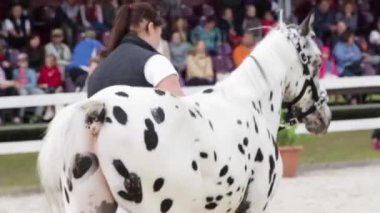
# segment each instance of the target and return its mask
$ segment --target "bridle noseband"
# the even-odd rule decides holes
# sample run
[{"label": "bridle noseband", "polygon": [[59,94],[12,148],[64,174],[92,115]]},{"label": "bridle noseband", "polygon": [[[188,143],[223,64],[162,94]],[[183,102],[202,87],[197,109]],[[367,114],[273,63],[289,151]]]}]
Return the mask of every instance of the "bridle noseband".
[{"label": "bridle noseband", "polygon": [[[283,102],[282,107],[288,109],[287,113],[285,117],[285,126],[288,125],[292,126],[298,123],[303,119],[317,110],[321,108],[323,104],[327,103],[327,94],[324,92],[319,93],[309,69],[308,64],[310,61],[310,57],[306,55],[306,54],[302,48],[299,40],[296,35],[293,33],[288,35],[288,39],[292,42],[295,47],[299,57],[300,62],[303,68],[303,76],[305,77],[305,81],[302,88],[301,92],[290,102]],[[303,97],[306,93],[307,88],[311,87],[312,97],[313,101],[314,99],[314,104],[307,110],[303,112],[302,111],[297,113],[296,114],[292,112],[291,108],[299,102]]]}]

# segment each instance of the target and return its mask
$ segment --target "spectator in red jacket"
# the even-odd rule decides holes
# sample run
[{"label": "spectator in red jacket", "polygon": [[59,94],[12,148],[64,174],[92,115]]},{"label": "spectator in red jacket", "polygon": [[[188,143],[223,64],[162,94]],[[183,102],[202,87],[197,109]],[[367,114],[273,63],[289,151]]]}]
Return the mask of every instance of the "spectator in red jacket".
[{"label": "spectator in red jacket", "polygon": [[45,65],[41,68],[40,75],[38,80],[38,84],[40,88],[44,90],[47,93],[54,93],[58,90],[56,89],[61,89],[62,83],[61,77],[61,73],[56,63],[56,58],[54,55],[50,54],[45,56]]},{"label": "spectator in red jacket", "polygon": [[270,27],[272,27],[276,24],[276,20],[275,22],[272,12],[272,11],[269,10],[265,12],[264,19],[262,21],[262,25],[264,28],[262,30],[262,35],[264,36],[270,31]]},{"label": "spectator in red jacket", "polygon": [[320,71],[320,79],[327,78],[335,78],[339,76],[337,67],[335,62],[335,58],[331,55],[331,51],[329,47],[325,46],[321,48],[322,57],[322,63]]}]

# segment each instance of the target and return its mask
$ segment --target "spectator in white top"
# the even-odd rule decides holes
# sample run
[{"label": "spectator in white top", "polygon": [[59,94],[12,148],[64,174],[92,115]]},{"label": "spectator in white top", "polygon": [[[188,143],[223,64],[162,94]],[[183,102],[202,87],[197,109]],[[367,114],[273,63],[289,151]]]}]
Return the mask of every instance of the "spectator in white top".
[{"label": "spectator in white top", "polygon": [[45,48],[45,53],[46,55],[50,55],[50,54],[55,56],[57,60],[57,65],[58,65],[61,72],[62,80],[64,79],[65,69],[65,68],[71,61],[71,52],[68,46],[64,43],[63,42],[64,38],[64,34],[62,30],[60,29],[54,29],[51,34],[51,42],[46,45]]},{"label": "spectator in white top", "polygon": [[380,54],[380,17],[379,17],[376,24],[376,28],[375,29],[371,31],[369,39],[370,43],[370,44],[374,50],[376,54]]},{"label": "spectator in white top", "polygon": [[27,46],[28,42],[28,36],[30,35],[31,29],[31,24],[29,19],[23,15],[23,8],[21,4],[19,3],[14,3],[11,8],[11,12],[10,16],[6,19],[4,23],[4,27],[6,32],[8,43],[11,48],[19,49],[20,50]]}]

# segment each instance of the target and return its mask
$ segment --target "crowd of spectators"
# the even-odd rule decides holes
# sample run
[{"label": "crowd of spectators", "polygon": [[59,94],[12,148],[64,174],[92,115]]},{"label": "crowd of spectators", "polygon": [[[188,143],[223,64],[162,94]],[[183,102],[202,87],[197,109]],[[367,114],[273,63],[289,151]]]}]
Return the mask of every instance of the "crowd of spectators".
[{"label": "crowd of spectators", "polygon": [[[31,9],[16,0],[11,0],[13,4],[9,5],[9,13],[2,22],[0,41],[0,96],[26,95],[81,91],[85,88],[87,78],[95,69],[100,60],[98,55],[106,44],[118,9],[126,1],[114,0],[62,0],[61,4],[54,8],[54,23],[50,30],[48,42],[41,39],[45,32],[35,30]],[[157,11],[165,18],[162,40],[158,51],[170,59],[178,72],[184,85],[206,85],[215,83],[218,73],[228,73],[238,66],[275,24],[279,7],[275,0],[245,0],[241,1],[223,0],[214,5],[211,1],[174,1],[166,0],[157,4]],[[379,74],[380,52],[380,19],[377,14],[369,13],[373,16],[363,16],[360,10],[368,10],[368,7],[359,7],[357,2],[370,4],[371,0],[321,0],[312,2],[315,9],[315,20],[314,29],[317,36],[317,41],[322,51],[322,59],[321,78],[333,78],[347,76],[374,75]],[[35,122],[52,119],[54,113],[51,107],[38,108],[29,112],[29,119],[25,119],[25,110],[0,110],[0,124],[12,117],[12,122],[19,123],[26,121]],[[367,22],[368,29],[361,28],[363,21]],[[299,22],[303,17],[289,17]],[[337,3],[337,7],[331,8],[331,2]]]}]

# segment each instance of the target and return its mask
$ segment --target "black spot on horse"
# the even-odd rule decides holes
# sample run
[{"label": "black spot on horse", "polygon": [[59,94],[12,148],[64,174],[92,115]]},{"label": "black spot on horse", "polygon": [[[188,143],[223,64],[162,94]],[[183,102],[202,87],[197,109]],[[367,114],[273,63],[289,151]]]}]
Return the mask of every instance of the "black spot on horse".
[{"label": "black spot on horse", "polygon": [[208,94],[212,93],[214,90],[210,88],[205,90],[204,89],[203,93]]},{"label": "black spot on horse", "polygon": [[262,162],[264,157],[263,158],[263,154],[260,148],[258,148],[255,158],[255,162]]},{"label": "black spot on horse", "polygon": [[171,199],[164,199],[161,203],[160,208],[161,212],[164,213],[168,212],[172,206],[173,202],[173,200]]},{"label": "black spot on horse", "polygon": [[191,117],[196,118],[196,114],[191,110],[189,110],[189,112],[191,116]]},{"label": "black spot on horse", "polygon": [[178,109],[180,107],[178,105],[174,105],[176,106],[174,107]]},{"label": "black spot on horse", "polygon": [[212,131],[214,130],[213,125],[211,121],[209,121],[209,125]]},{"label": "black spot on horse", "polygon": [[203,158],[207,158],[208,156],[209,155],[205,152],[200,152],[200,157]]},{"label": "black spot on horse", "polygon": [[206,196],[206,202],[212,202],[213,201],[213,197],[212,196],[208,196],[207,198]]},{"label": "black spot on horse", "polygon": [[253,119],[255,128],[255,131],[258,135],[259,131],[258,126],[256,120],[254,116],[253,115]]},{"label": "black spot on horse", "polygon": [[105,121],[108,123],[112,123],[112,121],[110,117],[106,117]]},{"label": "black spot on horse", "polygon": [[64,189],[65,197],[68,204],[70,203],[70,200],[69,195],[65,187]]},{"label": "black spot on horse", "polygon": [[247,121],[246,124],[247,128],[249,128],[249,121]]},{"label": "black spot on horse", "polygon": [[91,153],[86,153],[84,154],[76,154],[74,159],[73,170],[72,168],[73,177],[76,179],[82,178],[87,172],[89,176],[91,174],[92,174],[98,169],[99,165],[98,159],[97,156]]},{"label": "black spot on horse", "polygon": [[233,179],[230,175],[227,179],[227,182],[230,187],[234,182],[234,177]]},{"label": "black spot on horse", "polygon": [[200,118],[204,118],[203,117],[201,113],[198,109],[195,109],[196,112]]},{"label": "black spot on horse", "polygon": [[232,196],[233,192],[231,191],[230,191],[226,194],[228,196]]},{"label": "black spot on horse", "polygon": [[70,178],[67,178],[67,186],[69,191],[71,192],[73,189],[73,187],[72,182]]},{"label": "black spot on horse", "polygon": [[275,182],[276,177],[276,173],[275,175],[274,173],[273,180],[268,191],[268,193],[267,197],[269,198],[271,196]]},{"label": "black spot on horse", "polygon": [[224,166],[223,167],[220,171],[219,176],[222,177],[228,172],[228,166],[226,165]]},{"label": "black spot on horse", "polygon": [[164,180],[163,178],[159,178],[155,180],[153,187],[154,192],[158,192],[162,187],[164,184]]},{"label": "black spot on horse", "polygon": [[240,153],[244,155],[245,153],[245,151],[242,145],[240,144],[238,144],[238,149]]},{"label": "black spot on horse", "polygon": [[240,125],[242,124],[242,121],[241,120],[237,120],[237,124]]},{"label": "black spot on horse", "polygon": [[157,147],[158,143],[158,136],[155,130],[155,128],[153,122],[149,119],[145,119],[145,124],[147,129],[145,129],[144,134],[144,139],[146,147],[147,150],[150,151],[154,150]]},{"label": "black spot on horse", "polygon": [[195,162],[197,161],[192,161],[192,167],[194,171],[197,171],[198,167],[197,163]]},{"label": "black spot on horse", "polygon": [[248,144],[249,142],[247,137],[246,136],[243,140],[243,142],[244,146],[248,146]]},{"label": "black spot on horse", "polygon": [[118,173],[120,175],[125,178],[128,178],[129,176],[129,172],[121,160],[113,160],[113,165]]},{"label": "black spot on horse", "polygon": [[269,167],[270,165],[269,170],[269,184],[272,180],[272,176],[274,171],[275,166],[275,162],[273,157],[274,156],[270,155],[269,160]]},{"label": "black spot on horse", "polygon": [[119,92],[114,93],[118,96],[124,97],[128,98],[130,96],[126,93],[121,91]]},{"label": "black spot on horse", "polygon": [[160,96],[164,96],[166,93],[167,92],[160,90],[156,89],[154,90],[156,94]]},{"label": "black spot on horse", "polygon": [[113,109],[113,114],[115,118],[120,124],[124,125],[126,124],[128,120],[127,115],[124,110],[120,107],[118,106],[114,106]]},{"label": "black spot on horse", "polygon": [[262,105],[260,99],[258,102],[259,104],[260,112],[262,112]]},{"label": "black spot on horse", "polygon": [[[244,196],[243,196],[239,205],[236,211],[234,212],[237,213],[246,213],[247,211],[250,207],[251,203],[247,201],[248,191],[250,183],[248,181],[247,186],[245,189]],[[244,191],[244,187],[243,190],[241,191]]]},{"label": "black spot on horse", "polygon": [[95,213],[112,213],[116,212],[117,207],[117,203],[115,202],[107,203],[109,202],[103,201],[100,205],[95,207]]},{"label": "black spot on horse", "polygon": [[273,98],[273,91],[270,91],[269,101],[271,101]]},{"label": "black spot on horse", "polygon": [[278,146],[272,134],[272,143],[274,147],[275,151],[275,157],[277,161],[279,156]]},{"label": "black spot on horse", "polygon": [[215,163],[217,160],[217,155],[215,151],[214,152],[214,157]]},{"label": "black spot on horse", "polygon": [[271,112],[274,112],[274,107],[272,103],[271,106]]},{"label": "black spot on horse", "polygon": [[212,202],[205,205],[206,210],[207,209],[211,210],[216,208],[217,207],[217,203]]},{"label": "black spot on horse", "polygon": [[219,201],[223,199],[223,196],[222,195],[218,195],[216,198],[217,201]]},{"label": "black spot on horse", "polygon": [[162,124],[160,123],[164,122],[165,118],[165,114],[163,109],[160,107],[159,107],[152,109],[151,112],[152,115],[157,124]]},{"label": "black spot on horse", "polygon": [[200,106],[199,102],[195,102],[195,105],[199,107],[200,107]]}]

